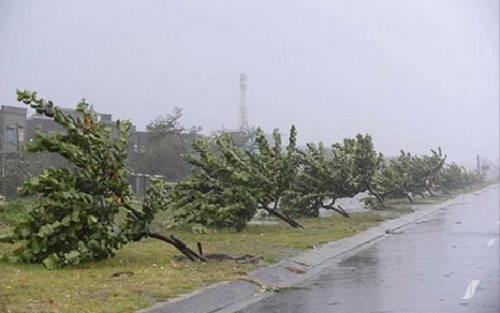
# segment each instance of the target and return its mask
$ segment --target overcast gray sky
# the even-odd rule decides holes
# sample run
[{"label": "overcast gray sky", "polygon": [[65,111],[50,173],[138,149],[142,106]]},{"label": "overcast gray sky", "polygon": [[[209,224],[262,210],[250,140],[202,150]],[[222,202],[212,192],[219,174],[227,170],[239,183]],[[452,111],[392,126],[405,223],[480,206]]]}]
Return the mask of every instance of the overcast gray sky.
[{"label": "overcast gray sky", "polygon": [[329,144],[360,133],[371,133],[377,149],[387,155],[398,155],[400,148],[422,154],[439,144],[453,160],[471,162],[477,153],[498,159],[499,146],[499,0],[468,0],[300,1],[283,0],[213,1],[34,1],[0,0],[0,104],[15,105],[15,88],[35,90],[61,106],[72,107],[84,96],[99,111],[130,120],[142,130],[156,116],[172,112],[174,105],[184,108],[183,125],[201,125],[206,133],[223,127],[236,128],[238,123],[239,73],[248,74],[248,101],[250,124],[261,126],[267,130],[277,127],[285,133],[292,123],[298,128],[300,142],[321,141]]}]

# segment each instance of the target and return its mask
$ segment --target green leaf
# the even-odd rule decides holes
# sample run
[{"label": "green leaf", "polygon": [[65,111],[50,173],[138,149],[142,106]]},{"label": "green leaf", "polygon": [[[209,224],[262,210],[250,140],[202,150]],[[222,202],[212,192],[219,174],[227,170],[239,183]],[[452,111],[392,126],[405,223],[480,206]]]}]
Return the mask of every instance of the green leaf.
[{"label": "green leaf", "polygon": [[70,225],[72,220],[72,217],[70,215],[66,215],[63,219],[61,223],[62,225],[66,227]]},{"label": "green leaf", "polygon": [[18,102],[21,102],[24,98],[24,92],[20,91],[21,90],[16,89],[17,98],[16,98]]},{"label": "green leaf", "polygon": [[88,252],[88,248],[87,247],[83,242],[84,241],[79,241],[78,244],[78,250],[82,253],[84,253]]},{"label": "green leaf", "polygon": [[47,269],[57,269],[60,265],[60,260],[55,253],[50,255],[45,259],[42,261],[44,262],[42,262]]},{"label": "green leaf", "polygon": [[87,220],[88,224],[90,225],[94,224],[98,222],[98,220],[95,216],[91,215],[88,215]]},{"label": "green leaf", "polygon": [[87,244],[87,246],[88,248],[93,250],[100,249],[100,245],[99,242],[93,239],[91,239]]},{"label": "green leaf", "polygon": [[35,255],[39,253],[41,251],[41,247],[40,246],[39,241],[34,238],[31,242],[31,248],[33,252]]},{"label": "green leaf", "polygon": [[80,211],[73,211],[71,214],[71,220],[74,222],[79,223],[80,221]]},{"label": "green leaf", "polygon": [[28,248],[24,248],[21,254],[21,257],[24,261],[29,262],[33,259],[34,254],[32,250]]},{"label": "green leaf", "polygon": [[75,265],[79,264],[80,260],[80,252],[75,250],[74,250],[70,252],[66,254],[65,253],[65,257],[68,263],[74,265]]},{"label": "green leaf", "polygon": [[22,238],[27,238],[30,234],[31,236],[31,231],[29,227],[26,226],[19,229],[19,234],[20,234]]}]

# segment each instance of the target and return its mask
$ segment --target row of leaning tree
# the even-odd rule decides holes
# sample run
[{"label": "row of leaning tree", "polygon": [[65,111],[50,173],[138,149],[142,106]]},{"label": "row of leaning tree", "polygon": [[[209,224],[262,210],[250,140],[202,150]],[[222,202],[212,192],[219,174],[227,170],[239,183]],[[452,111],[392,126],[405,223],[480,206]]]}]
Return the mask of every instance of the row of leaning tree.
[{"label": "row of leaning tree", "polygon": [[260,129],[256,132],[253,143],[245,148],[236,147],[231,135],[223,134],[213,139],[198,139],[193,143],[194,152],[184,157],[193,168],[188,178],[176,184],[170,184],[162,179],[152,179],[141,207],[134,205],[126,164],[130,122],[118,121],[115,130],[98,122],[97,114],[83,99],[77,106],[75,115],[66,114],[52,102],[38,97],[37,92],[17,91],[17,99],[61,125],[66,130],[51,135],[38,131],[26,148],[29,153],[47,152],[59,154],[72,165],[60,168],[48,167],[41,174],[25,181],[19,188],[20,195],[33,198],[33,204],[27,215],[14,226],[12,232],[0,237],[0,242],[23,242],[11,255],[2,257],[12,262],[42,263],[50,269],[111,257],[125,244],[145,238],[155,238],[172,245],[191,260],[207,261],[204,256],[191,249],[177,237],[154,232],[150,226],[159,211],[172,210],[174,226],[189,226],[192,230],[204,232],[208,229],[231,227],[240,232],[254,216],[257,210],[263,210],[295,228],[304,228],[296,219],[300,217],[319,217],[320,209],[332,210],[346,217],[350,215],[335,201],[340,198],[352,197],[361,192],[368,192],[367,204],[382,209],[387,207],[386,200],[393,197],[405,197],[412,201],[414,196],[432,196],[436,193],[447,193],[480,182],[484,177],[454,164],[445,164],[446,158],[439,149],[430,155],[417,156],[402,151],[399,157],[387,159],[375,151],[371,135],[358,135],[333,144],[329,150],[322,144],[308,144],[306,149],[298,149],[296,141],[297,133],[295,127],[291,127],[287,144],[283,145],[280,133],[276,129],[270,141]]}]

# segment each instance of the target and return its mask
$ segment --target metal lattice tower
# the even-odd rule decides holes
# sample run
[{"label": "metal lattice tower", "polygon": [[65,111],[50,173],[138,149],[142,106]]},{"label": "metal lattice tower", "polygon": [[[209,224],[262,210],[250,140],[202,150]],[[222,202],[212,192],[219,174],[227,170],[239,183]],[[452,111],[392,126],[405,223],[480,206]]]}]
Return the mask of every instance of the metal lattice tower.
[{"label": "metal lattice tower", "polygon": [[241,75],[240,73],[240,91],[241,93],[240,98],[239,119],[239,126],[240,130],[244,130],[247,129],[249,124],[248,119],[248,111],[246,101],[247,75],[242,73]]}]

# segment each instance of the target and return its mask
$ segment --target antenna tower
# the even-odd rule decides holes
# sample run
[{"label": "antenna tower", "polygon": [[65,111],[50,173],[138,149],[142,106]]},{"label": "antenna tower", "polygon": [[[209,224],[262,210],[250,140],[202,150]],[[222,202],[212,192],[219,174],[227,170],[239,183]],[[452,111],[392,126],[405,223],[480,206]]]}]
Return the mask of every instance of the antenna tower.
[{"label": "antenna tower", "polygon": [[239,119],[239,127],[241,131],[242,131],[248,128],[249,123],[248,122],[248,111],[246,101],[247,78],[247,77],[246,73],[245,75],[244,73],[240,74],[240,98]]}]

